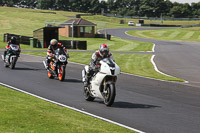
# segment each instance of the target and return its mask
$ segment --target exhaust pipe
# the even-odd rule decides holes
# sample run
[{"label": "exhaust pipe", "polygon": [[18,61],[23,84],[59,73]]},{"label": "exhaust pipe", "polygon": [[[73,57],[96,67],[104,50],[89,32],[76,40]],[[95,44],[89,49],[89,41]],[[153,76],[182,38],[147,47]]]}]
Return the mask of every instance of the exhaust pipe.
[{"label": "exhaust pipe", "polygon": [[43,66],[44,64],[45,69],[47,69],[46,63],[47,62],[43,61]]},{"label": "exhaust pipe", "polygon": [[4,55],[2,55],[2,59],[4,60]]},{"label": "exhaust pipe", "polygon": [[82,82],[85,82],[86,81],[85,76],[85,70],[82,70]]}]

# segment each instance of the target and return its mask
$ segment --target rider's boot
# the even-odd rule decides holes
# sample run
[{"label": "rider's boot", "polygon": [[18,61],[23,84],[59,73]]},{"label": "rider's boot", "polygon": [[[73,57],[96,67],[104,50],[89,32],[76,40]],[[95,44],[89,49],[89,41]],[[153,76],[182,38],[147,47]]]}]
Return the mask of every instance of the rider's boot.
[{"label": "rider's boot", "polygon": [[7,51],[4,51],[4,53],[3,58],[4,56],[3,60],[4,62],[6,57]]},{"label": "rider's boot", "polygon": [[87,73],[85,76],[85,81],[82,83],[84,83],[84,87],[87,87],[89,85],[90,77]]},{"label": "rider's boot", "polygon": [[86,87],[88,86],[88,78],[86,76],[84,83],[83,81],[84,87]]}]

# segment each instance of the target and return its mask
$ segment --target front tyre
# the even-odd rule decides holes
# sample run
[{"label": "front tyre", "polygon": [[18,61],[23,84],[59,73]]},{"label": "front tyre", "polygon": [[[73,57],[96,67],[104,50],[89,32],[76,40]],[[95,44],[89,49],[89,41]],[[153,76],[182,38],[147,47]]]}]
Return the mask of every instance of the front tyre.
[{"label": "front tyre", "polygon": [[111,106],[113,103],[115,99],[116,93],[115,84],[111,83],[112,84],[108,84],[104,91],[104,104],[107,106]]},{"label": "front tyre", "polygon": [[10,67],[12,69],[14,69],[18,58],[16,57],[14,57],[11,62]]},{"label": "front tyre", "polygon": [[59,69],[58,77],[60,81],[63,81],[65,78],[65,66],[60,66]]},{"label": "front tyre", "polygon": [[88,87],[84,87],[84,94],[83,92],[85,100],[90,101],[94,101],[95,98],[91,96],[89,91]]}]

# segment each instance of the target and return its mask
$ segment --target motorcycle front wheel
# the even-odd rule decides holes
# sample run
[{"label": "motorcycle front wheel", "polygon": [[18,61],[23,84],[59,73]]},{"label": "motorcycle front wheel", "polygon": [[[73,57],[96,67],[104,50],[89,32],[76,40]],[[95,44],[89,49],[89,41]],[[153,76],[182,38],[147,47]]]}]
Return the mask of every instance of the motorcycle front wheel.
[{"label": "motorcycle front wheel", "polygon": [[88,87],[84,87],[84,96],[85,100],[90,101],[94,101],[95,98],[91,96],[89,91]]},{"label": "motorcycle front wheel", "polygon": [[14,57],[11,62],[10,67],[12,69],[14,69],[17,61],[18,57]]},{"label": "motorcycle front wheel", "polygon": [[60,72],[58,73],[58,77],[60,81],[63,81],[65,78],[65,66],[60,66],[59,69]]},{"label": "motorcycle front wheel", "polygon": [[106,86],[108,87],[106,89],[105,87],[104,93],[105,91],[104,96],[104,104],[107,106],[111,106],[113,103],[115,99],[116,94],[115,85],[116,84],[110,84]]}]

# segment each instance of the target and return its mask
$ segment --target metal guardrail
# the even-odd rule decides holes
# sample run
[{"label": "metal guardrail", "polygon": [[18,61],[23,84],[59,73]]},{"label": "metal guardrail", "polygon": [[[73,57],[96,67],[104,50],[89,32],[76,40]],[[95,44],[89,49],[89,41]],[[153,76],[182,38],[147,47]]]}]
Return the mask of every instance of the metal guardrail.
[{"label": "metal guardrail", "polygon": [[17,40],[20,44],[23,44],[30,45],[30,38],[34,38],[32,37],[19,35],[15,34],[5,33],[4,36],[3,40],[4,42],[8,42],[12,36],[15,36]]},{"label": "metal guardrail", "polygon": [[197,25],[184,25],[180,26],[183,28],[192,27],[200,27],[200,24],[195,24]]},{"label": "metal guardrail", "polygon": [[[124,16],[113,14],[102,14],[105,16],[110,17],[125,18],[139,19],[154,20],[161,20],[161,18],[157,17],[145,17],[131,16]],[[200,18],[163,18],[162,16],[162,20],[166,20],[179,21],[193,21],[200,20]]]}]

